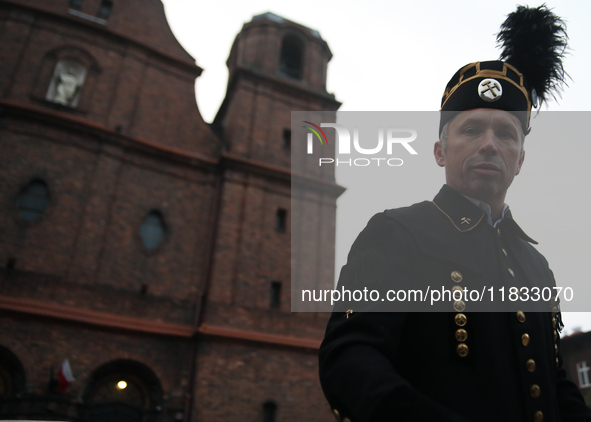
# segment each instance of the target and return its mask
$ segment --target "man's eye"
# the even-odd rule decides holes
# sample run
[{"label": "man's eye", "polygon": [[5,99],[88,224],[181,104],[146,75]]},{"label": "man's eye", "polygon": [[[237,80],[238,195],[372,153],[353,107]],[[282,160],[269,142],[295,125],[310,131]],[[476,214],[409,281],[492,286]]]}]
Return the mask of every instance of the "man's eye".
[{"label": "man's eye", "polygon": [[476,135],[478,132],[477,128],[471,127],[469,127],[464,129],[464,133],[467,135]]},{"label": "man's eye", "polygon": [[501,138],[506,139],[513,139],[514,137],[514,135],[510,132],[501,132],[497,135]]}]

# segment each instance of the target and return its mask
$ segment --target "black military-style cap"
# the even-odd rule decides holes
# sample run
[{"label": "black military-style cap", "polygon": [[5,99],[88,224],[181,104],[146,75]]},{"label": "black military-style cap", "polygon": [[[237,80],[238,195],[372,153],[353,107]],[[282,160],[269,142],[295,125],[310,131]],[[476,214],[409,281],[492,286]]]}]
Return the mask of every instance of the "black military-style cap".
[{"label": "black military-style cap", "polygon": [[492,108],[512,112],[518,117],[526,134],[529,130],[529,123],[532,107],[537,107],[547,99],[547,93],[554,97],[561,90],[567,75],[561,63],[567,48],[566,26],[563,21],[544,5],[536,8],[518,6],[516,11],[508,15],[497,37],[497,42],[502,48],[500,60],[476,62],[464,66],[457,71],[448,83],[443,95],[441,105],[440,133],[445,125],[461,111],[478,108]]}]

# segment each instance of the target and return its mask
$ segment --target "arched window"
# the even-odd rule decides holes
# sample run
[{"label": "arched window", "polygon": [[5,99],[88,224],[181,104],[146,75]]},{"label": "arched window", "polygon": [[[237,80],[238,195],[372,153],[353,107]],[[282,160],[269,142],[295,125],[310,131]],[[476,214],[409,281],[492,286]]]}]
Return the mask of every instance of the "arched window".
[{"label": "arched window", "polygon": [[157,411],[161,409],[162,401],[162,393],[161,384],[151,369],[138,362],[127,360],[118,360],[104,365],[92,373],[84,392],[83,399],[90,407],[89,422],[141,422],[148,411]]},{"label": "arched window", "polygon": [[49,192],[47,186],[43,180],[34,180],[22,190],[17,200],[18,213],[21,219],[27,222],[33,222],[38,220],[45,211],[49,203]]},{"label": "arched window", "polygon": [[46,96],[46,100],[58,104],[74,108],[77,106],[80,96],[80,92],[86,78],[87,71],[86,67],[76,60],[70,59],[63,59],[56,64],[51,81]]},{"label": "arched window", "polygon": [[24,370],[22,365],[18,358],[9,350],[1,346],[0,347],[0,397],[6,397],[15,396],[24,392],[25,382]]},{"label": "arched window", "polygon": [[281,49],[280,60],[280,65],[279,69],[281,74],[291,78],[300,80],[302,79],[303,61],[303,46],[300,40],[293,36],[286,36],[283,40]]},{"label": "arched window", "polygon": [[153,209],[146,217],[141,224],[139,230],[140,235],[143,245],[148,251],[152,251],[158,248],[163,241],[166,235],[166,229],[163,217],[159,211]]}]

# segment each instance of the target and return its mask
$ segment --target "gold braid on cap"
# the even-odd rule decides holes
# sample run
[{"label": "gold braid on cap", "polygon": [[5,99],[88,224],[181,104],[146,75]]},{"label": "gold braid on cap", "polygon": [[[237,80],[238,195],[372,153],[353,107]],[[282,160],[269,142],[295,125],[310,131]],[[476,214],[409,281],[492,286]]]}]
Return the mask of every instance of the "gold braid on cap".
[{"label": "gold braid on cap", "polygon": [[[443,95],[443,99],[441,109],[443,109],[446,102],[461,85],[476,78],[491,78],[504,80],[510,83],[520,90],[526,99],[527,101],[527,126],[528,128],[531,114],[532,102],[527,89],[524,85],[524,81],[523,74],[516,69],[515,67],[508,63],[503,63],[503,67],[502,71],[491,69],[481,69],[480,62],[475,62],[467,65],[460,70],[460,75],[458,83],[452,87],[447,87]],[[475,67],[475,74],[467,78],[464,78],[465,74]],[[515,74],[515,78],[511,78],[508,74],[508,69],[512,70]]]},{"label": "gold braid on cap", "polygon": [[[470,63],[460,70],[460,76],[459,81],[455,86],[446,88],[443,97],[444,99],[441,107],[443,110],[443,107],[451,95],[464,83],[476,78],[492,78],[505,80],[512,84],[520,90],[528,101],[528,110],[531,109],[531,101],[527,90],[524,85],[523,76],[515,67],[507,63],[503,63],[503,70],[499,71],[492,69],[480,69],[480,62],[473,63]],[[507,69],[511,69],[518,77],[519,81],[516,81],[507,75]],[[477,72],[474,75],[464,79],[465,73],[475,67]]]}]

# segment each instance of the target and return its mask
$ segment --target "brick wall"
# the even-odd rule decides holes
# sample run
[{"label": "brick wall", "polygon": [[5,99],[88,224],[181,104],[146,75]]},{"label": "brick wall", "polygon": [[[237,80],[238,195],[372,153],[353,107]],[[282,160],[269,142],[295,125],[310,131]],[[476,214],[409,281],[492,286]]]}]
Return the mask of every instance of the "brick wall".
[{"label": "brick wall", "polygon": [[[95,375],[114,362],[130,361],[146,369],[145,385],[157,384],[163,400],[146,404],[145,421],[261,419],[265,402],[277,405],[277,420],[326,420],[331,417],[318,383],[316,353],[328,315],[290,313],[291,211],[290,150],[283,145],[283,131],[291,128],[290,110],[337,109],[339,105],[324,87],[330,52],[325,42],[302,26],[285,20],[254,19],[239,35],[231,53],[229,91],[212,129],[201,119],[194,97],[194,79],[201,71],[171,35],[159,0],[116,2],[106,24],[93,21],[101,1],[85,0],[76,15],[69,11],[69,0],[0,2],[0,61],[0,202],[0,359],[7,350],[22,363],[25,386],[7,399],[0,397],[0,414],[31,419],[33,413],[72,421],[87,420],[92,405],[86,402]],[[335,195],[327,199],[312,198],[308,211],[323,216],[325,224],[302,245],[301,266],[315,257],[326,264],[320,278],[332,281]],[[64,106],[45,99],[57,63],[64,59],[75,59],[89,71],[76,106]],[[281,41],[286,34],[301,36],[305,46],[304,79],[296,81],[277,74]],[[39,221],[27,224],[19,216],[17,204],[20,193],[33,180],[44,180],[49,192],[49,205]],[[153,209],[163,216],[167,236],[156,250],[148,251],[141,242],[139,226]],[[66,357],[79,377],[64,395],[47,389],[52,367],[55,373]],[[271,304],[272,283],[281,283],[279,302]],[[277,210],[286,210],[285,229],[277,229]],[[334,173],[319,175],[334,184]]]}]

